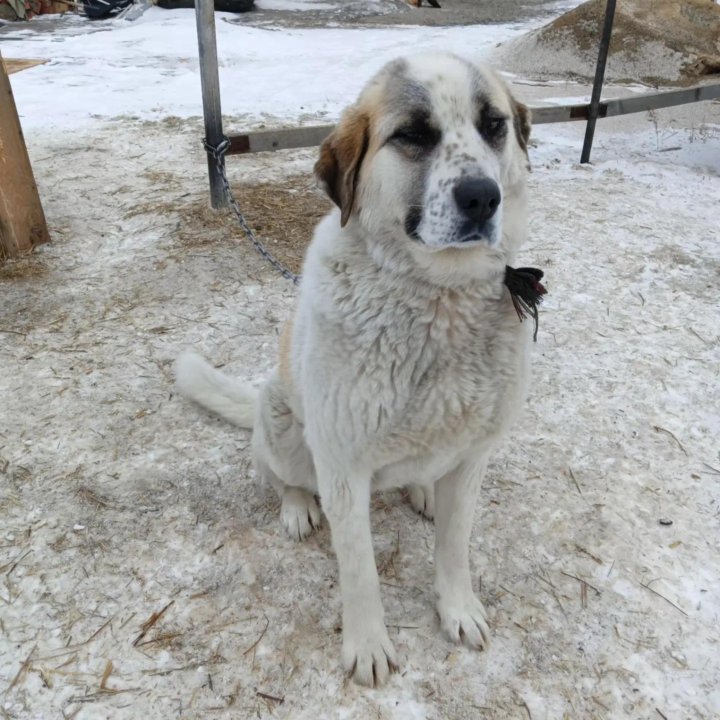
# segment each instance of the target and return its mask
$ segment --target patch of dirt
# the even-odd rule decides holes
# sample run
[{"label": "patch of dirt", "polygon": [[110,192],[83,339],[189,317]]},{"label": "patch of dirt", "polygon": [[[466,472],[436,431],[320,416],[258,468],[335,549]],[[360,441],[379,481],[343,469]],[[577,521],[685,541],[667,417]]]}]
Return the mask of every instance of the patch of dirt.
[{"label": "patch of dirt", "polygon": [[[269,250],[296,273],[300,271],[306,248],[312,237],[314,229],[318,222],[332,207],[332,203],[320,190],[315,187],[314,180],[305,176],[293,176],[284,181],[245,186],[235,194],[249,225]],[[234,215],[231,220],[236,224]]]},{"label": "patch of dirt", "polygon": [[[233,191],[248,224],[260,242],[278,259],[295,273],[300,272],[305,252],[317,223],[331,208],[331,203],[323,193],[315,187],[314,180],[307,175],[293,175],[280,181],[241,185]],[[174,199],[143,203],[130,209],[127,216],[178,214],[177,238],[189,249],[231,241],[247,243],[247,239],[232,210],[212,210],[205,196],[179,205]]]},{"label": "patch of dirt", "polygon": [[[712,0],[630,0],[617,4],[606,74],[606,79],[614,81],[640,81],[650,84],[685,84],[697,81],[698,76],[717,73],[720,66],[720,6]],[[593,77],[606,6],[605,0],[589,0],[545,26],[507,44],[500,52],[506,68],[517,71],[521,68],[532,76],[566,76],[588,79]]]}]

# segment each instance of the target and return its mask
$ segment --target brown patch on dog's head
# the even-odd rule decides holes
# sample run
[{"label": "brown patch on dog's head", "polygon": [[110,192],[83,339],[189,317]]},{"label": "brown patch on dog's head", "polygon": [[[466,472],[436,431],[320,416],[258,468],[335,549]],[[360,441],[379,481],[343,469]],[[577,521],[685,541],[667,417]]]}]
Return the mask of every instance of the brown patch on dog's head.
[{"label": "brown patch on dog's head", "polygon": [[512,98],[511,104],[513,111],[513,116],[515,132],[518,143],[528,157],[528,143],[531,131],[531,111],[527,106]]},{"label": "brown patch on dog's head", "polygon": [[354,107],[346,111],[340,123],[320,146],[320,155],[314,167],[315,174],[330,198],[341,210],[341,226],[345,226],[354,208],[357,183],[363,160],[366,154],[369,142],[369,116]]}]

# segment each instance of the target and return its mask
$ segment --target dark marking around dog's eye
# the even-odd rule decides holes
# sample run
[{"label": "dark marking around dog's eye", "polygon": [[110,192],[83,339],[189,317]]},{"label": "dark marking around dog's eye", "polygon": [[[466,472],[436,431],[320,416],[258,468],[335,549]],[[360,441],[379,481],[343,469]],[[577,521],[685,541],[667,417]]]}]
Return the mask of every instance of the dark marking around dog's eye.
[{"label": "dark marking around dog's eye", "polygon": [[406,149],[410,149],[416,153],[429,150],[433,148],[439,143],[441,135],[440,131],[431,125],[427,116],[418,114],[412,117],[409,122],[399,127],[389,138],[389,142],[399,145]]},{"label": "dark marking around dog's eye", "polygon": [[477,124],[478,130],[485,140],[492,146],[498,148],[507,134],[507,126],[508,118],[498,110],[486,105],[481,112],[480,118]]},{"label": "dark marking around dog's eye", "polygon": [[492,137],[498,135],[505,127],[506,119],[501,117],[495,117],[487,116],[483,119],[482,126],[482,132]]}]

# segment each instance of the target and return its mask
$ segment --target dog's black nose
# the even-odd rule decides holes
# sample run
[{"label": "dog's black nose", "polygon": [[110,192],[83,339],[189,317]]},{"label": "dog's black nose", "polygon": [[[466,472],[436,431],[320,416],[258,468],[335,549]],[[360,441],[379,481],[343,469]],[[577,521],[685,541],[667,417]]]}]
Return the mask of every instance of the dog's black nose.
[{"label": "dog's black nose", "polygon": [[479,178],[475,177],[460,180],[455,187],[453,192],[458,207],[467,218],[476,222],[482,222],[490,219],[495,213],[501,201],[501,193],[498,184],[492,179],[485,177]]}]

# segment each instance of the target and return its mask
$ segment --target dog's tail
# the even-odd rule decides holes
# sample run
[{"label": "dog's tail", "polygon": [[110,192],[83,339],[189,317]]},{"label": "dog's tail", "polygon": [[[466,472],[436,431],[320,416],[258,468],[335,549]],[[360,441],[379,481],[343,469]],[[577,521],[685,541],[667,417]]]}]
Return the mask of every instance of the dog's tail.
[{"label": "dog's tail", "polygon": [[176,385],[183,395],[235,425],[245,428],[253,428],[257,391],[248,384],[234,379],[220,372],[197,354],[190,352],[184,352],[178,358],[175,364]]}]

